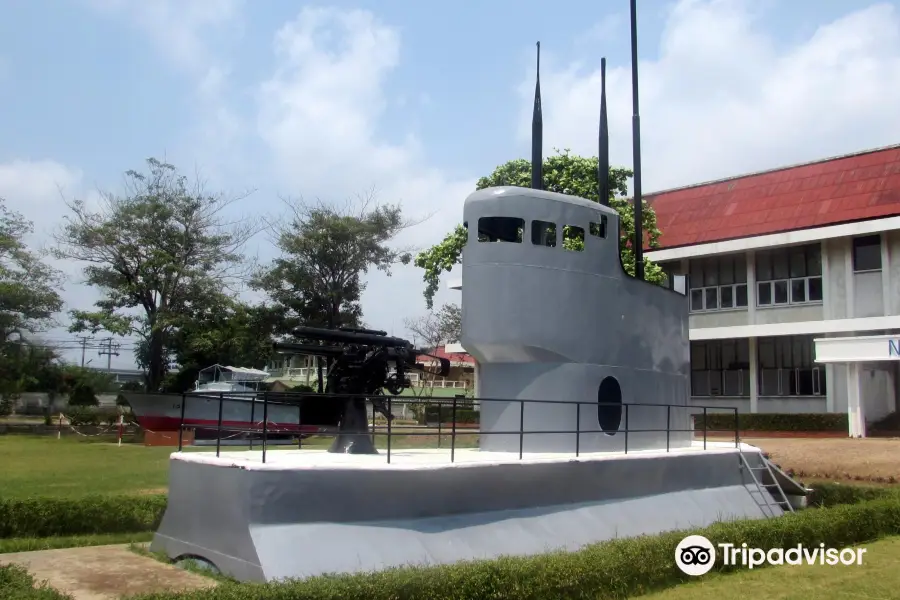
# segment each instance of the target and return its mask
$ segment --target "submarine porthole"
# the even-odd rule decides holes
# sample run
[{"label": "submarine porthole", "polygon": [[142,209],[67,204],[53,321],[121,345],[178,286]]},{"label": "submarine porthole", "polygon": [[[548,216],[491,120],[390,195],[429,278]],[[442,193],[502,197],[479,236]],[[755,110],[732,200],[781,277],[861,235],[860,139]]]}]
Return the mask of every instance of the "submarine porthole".
[{"label": "submarine porthole", "polygon": [[598,390],[598,423],[603,433],[612,436],[618,431],[621,423],[622,413],[622,395],[620,386],[617,380],[611,376],[603,378]]}]

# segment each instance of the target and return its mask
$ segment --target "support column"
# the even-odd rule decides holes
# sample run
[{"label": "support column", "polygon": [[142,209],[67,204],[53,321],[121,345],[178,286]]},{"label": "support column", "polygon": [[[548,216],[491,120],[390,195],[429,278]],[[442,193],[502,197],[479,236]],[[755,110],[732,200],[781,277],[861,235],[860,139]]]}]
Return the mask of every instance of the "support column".
[{"label": "support column", "polygon": [[844,250],[844,263],[846,287],[846,318],[853,318],[856,316],[855,305],[855,278],[853,268],[853,247],[851,238],[847,238],[842,245]]},{"label": "support column", "polygon": [[864,404],[861,399],[859,391],[860,387],[860,370],[858,362],[850,362],[848,365],[847,386],[848,398],[848,407],[849,437],[858,438],[866,437],[865,417]]},{"label": "support column", "polygon": [[746,260],[748,303],[747,309],[748,313],[747,324],[751,325],[755,324],[755,313],[757,294],[757,290],[755,270],[755,252],[751,250],[747,252],[745,256]]},{"label": "support column", "polygon": [[894,363],[888,363],[888,367],[885,371],[889,377],[887,396],[888,398],[888,412],[895,412],[897,409],[897,404],[896,391],[897,365]]},{"label": "support column", "polygon": [[890,251],[890,232],[886,231],[881,233],[882,239],[881,250],[882,268],[881,272],[882,282],[883,310],[883,315],[888,316],[892,314],[891,276]]},{"label": "support column", "polygon": [[749,384],[750,406],[750,413],[758,413],[758,362],[757,337],[748,337],[749,355],[749,365],[750,377]]}]

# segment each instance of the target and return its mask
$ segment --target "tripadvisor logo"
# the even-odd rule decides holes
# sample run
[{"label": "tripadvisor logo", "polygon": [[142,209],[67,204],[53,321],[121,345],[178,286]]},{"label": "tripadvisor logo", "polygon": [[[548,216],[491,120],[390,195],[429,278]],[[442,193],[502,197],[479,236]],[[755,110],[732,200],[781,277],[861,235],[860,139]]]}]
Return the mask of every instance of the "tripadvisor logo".
[{"label": "tripadvisor logo", "polygon": [[790,548],[774,548],[767,550],[748,547],[745,542],[739,546],[731,543],[721,543],[715,546],[704,536],[692,535],[685,538],[676,546],[675,555],[676,564],[681,571],[690,576],[700,576],[710,571],[716,562],[717,548],[721,553],[723,565],[739,565],[752,569],[766,564],[773,565],[798,565],[802,564],[837,565],[861,565],[863,556],[866,552],[866,548],[826,548],[824,543],[812,548],[805,548],[800,544]]}]

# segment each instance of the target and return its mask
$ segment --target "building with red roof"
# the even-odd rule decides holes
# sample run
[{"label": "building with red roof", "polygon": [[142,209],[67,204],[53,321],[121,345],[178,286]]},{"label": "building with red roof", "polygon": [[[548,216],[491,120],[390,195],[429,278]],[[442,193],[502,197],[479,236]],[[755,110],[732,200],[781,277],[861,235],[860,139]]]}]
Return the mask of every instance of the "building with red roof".
[{"label": "building with red roof", "polygon": [[692,397],[702,405],[736,406],[743,412],[851,412],[851,435],[865,435],[865,424],[895,412],[900,351],[900,196],[900,145],[648,194],[645,199],[655,211],[661,235],[659,248],[646,250],[646,256],[672,275],[687,275],[691,307],[690,324]]}]

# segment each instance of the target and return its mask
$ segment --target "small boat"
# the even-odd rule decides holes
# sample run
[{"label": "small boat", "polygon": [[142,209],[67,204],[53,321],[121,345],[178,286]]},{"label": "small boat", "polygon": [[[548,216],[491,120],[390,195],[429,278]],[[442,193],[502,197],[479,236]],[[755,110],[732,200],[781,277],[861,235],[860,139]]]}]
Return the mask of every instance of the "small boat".
[{"label": "small boat", "polygon": [[[283,402],[283,396],[277,393],[267,393],[259,390],[259,384],[269,376],[269,372],[241,367],[214,365],[201,370],[195,389],[180,396],[168,393],[122,392],[140,426],[147,431],[178,431],[181,426],[201,432],[216,432],[219,425],[220,404],[222,429],[236,429],[263,432],[264,412],[266,417],[266,432],[274,436],[288,434],[310,434],[323,433],[327,429],[314,422],[304,423],[301,414],[301,404]],[[268,398],[268,407],[263,405]]]}]

